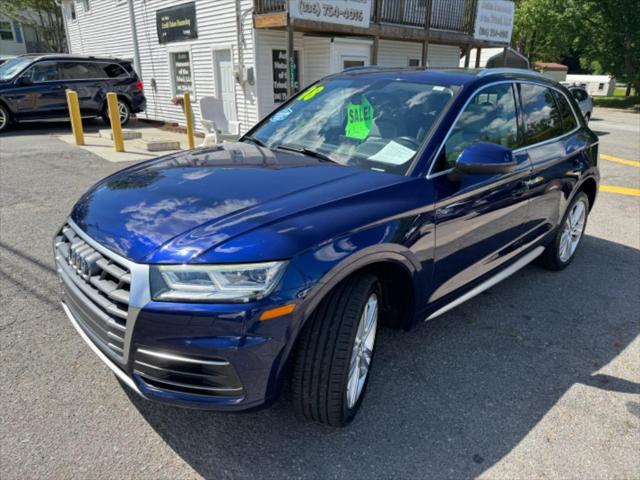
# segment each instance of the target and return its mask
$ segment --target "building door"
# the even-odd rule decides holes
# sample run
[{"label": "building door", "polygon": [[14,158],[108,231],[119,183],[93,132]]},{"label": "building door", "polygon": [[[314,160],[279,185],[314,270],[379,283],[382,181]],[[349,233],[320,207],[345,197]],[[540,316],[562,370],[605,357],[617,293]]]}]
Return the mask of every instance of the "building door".
[{"label": "building door", "polygon": [[228,49],[224,50],[216,50],[214,53],[216,95],[222,103],[224,112],[230,129],[237,129],[237,115],[235,93],[235,81],[234,68],[232,59],[231,50]]},{"label": "building door", "polygon": [[365,40],[340,39],[336,38],[331,45],[331,73],[337,73],[349,68],[368,66],[371,62],[371,41]]}]

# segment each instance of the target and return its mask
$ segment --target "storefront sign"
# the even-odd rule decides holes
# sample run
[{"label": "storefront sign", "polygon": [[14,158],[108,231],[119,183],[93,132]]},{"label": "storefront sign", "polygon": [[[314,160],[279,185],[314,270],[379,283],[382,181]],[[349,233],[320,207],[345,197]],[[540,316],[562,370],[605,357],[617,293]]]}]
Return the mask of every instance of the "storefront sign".
[{"label": "storefront sign", "polygon": [[[273,80],[274,102],[277,103],[283,103],[287,98],[287,54],[286,50],[272,50],[273,72]],[[293,86],[294,93],[299,91],[300,87],[299,81],[298,52],[294,51],[294,61],[292,66],[293,74]]]},{"label": "storefront sign", "polygon": [[510,44],[514,21],[514,4],[512,1],[500,0],[479,0],[478,3],[474,39],[483,40],[504,44]]},{"label": "storefront sign", "polygon": [[175,91],[173,92],[177,95],[183,94],[186,91],[192,92],[192,76],[189,52],[176,52],[171,54],[172,64],[172,71],[174,76],[173,83]]},{"label": "storefront sign", "polygon": [[163,9],[156,12],[156,17],[157,29],[159,44],[194,39],[198,38],[197,32],[196,13],[195,2],[189,3]]},{"label": "storefront sign", "polygon": [[290,16],[294,18],[330,23],[347,25],[365,28],[368,28],[370,24],[372,0],[290,0],[289,4]]}]

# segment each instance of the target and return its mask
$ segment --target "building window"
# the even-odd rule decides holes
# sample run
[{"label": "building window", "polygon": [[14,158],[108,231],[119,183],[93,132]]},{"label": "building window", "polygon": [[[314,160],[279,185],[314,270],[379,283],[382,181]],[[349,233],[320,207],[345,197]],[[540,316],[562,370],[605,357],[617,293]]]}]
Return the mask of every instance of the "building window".
[{"label": "building window", "polygon": [[76,14],[75,4],[75,0],[73,0],[68,4],[67,13],[68,11],[68,16],[70,20],[75,21],[77,17]]},{"label": "building window", "polygon": [[598,90],[603,90],[605,88],[605,84],[603,83],[599,83]]},{"label": "building window", "polygon": [[0,21],[0,39],[3,40],[7,40],[12,41],[14,40],[14,36],[12,27],[10,22],[6,21]]},{"label": "building window", "polygon": [[418,59],[409,59],[409,67],[419,67],[420,65],[420,60]]},{"label": "building window", "polygon": [[170,52],[171,77],[173,90],[173,95],[180,95],[187,91],[191,94],[193,93],[193,81],[191,64],[190,59],[190,52],[186,51],[182,51],[178,52]]},{"label": "building window", "polygon": [[90,10],[90,0],[83,0],[83,8],[84,12],[89,12]]}]

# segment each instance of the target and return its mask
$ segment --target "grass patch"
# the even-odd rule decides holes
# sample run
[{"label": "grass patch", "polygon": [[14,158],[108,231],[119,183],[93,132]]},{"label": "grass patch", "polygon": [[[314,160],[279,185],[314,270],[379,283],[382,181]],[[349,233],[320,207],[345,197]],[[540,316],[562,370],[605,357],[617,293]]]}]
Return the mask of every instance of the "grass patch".
[{"label": "grass patch", "polygon": [[627,109],[636,109],[640,107],[640,96],[632,96],[628,97],[620,96],[616,96],[602,97],[596,96],[592,98],[596,107],[612,108]]},{"label": "grass patch", "polygon": [[[626,87],[616,87],[614,92],[614,96],[617,97],[624,97],[626,93]],[[634,96],[635,94],[634,90],[632,88],[631,92],[631,96]]]}]

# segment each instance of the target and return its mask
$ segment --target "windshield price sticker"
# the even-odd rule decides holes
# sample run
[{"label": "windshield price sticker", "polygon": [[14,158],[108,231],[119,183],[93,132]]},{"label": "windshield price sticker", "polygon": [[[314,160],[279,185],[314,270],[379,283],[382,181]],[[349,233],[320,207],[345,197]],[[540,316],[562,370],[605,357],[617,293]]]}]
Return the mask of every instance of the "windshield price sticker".
[{"label": "windshield price sticker", "polygon": [[306,92],[300,96],[299,100],[304,101],[310,101],[325,89],[325,87],[321,85],[318,85],[313,87]]},{"label": "windshield price sticker", "polygon": [[347,107],[347,124],[345,134],[348,138],[362,140],[366,139],[369,135],[372,127],[374,115],[374,109],[373,107],[366,97],[362,96],[362,104],[357,104],[349,103]]}]

